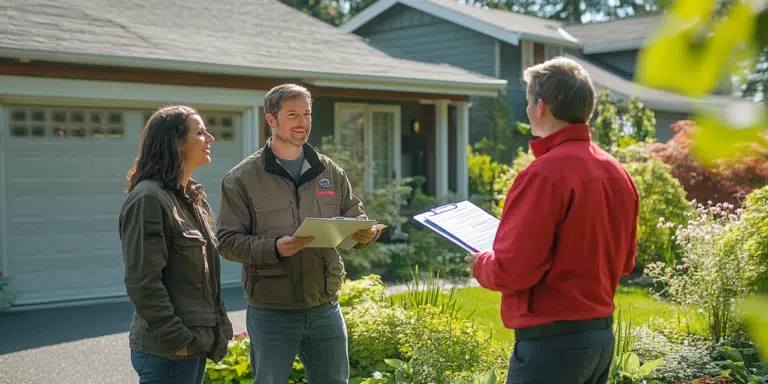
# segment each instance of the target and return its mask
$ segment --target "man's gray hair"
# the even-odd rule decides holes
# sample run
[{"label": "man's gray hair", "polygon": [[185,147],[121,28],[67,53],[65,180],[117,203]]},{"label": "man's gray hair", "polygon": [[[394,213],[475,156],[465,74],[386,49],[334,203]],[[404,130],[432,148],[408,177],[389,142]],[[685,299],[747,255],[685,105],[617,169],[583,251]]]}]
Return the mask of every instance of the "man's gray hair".
[{"label": "man's gray hair", "polygon": [[266,95],[264,101],[264,110],[265,114],[270,114],[276,118],[282,106],[283,101],[297,98],[302,96],[306,98],[311,106],[312,101],[311,94],[305,87],[295,84],[282,84],[271,89]]},{"label": "man's gray hair", "polygon": [[556,57],[543,63],[527,68],[524,72],[523,79],[528,85],[527,94],[533,98],[534,104],[540,97],[548,107],[555,118],[570,123],[588,123],[593,113],[595,106],[596,93],[589,75],[585,69],[574,60],[564,57]]}]

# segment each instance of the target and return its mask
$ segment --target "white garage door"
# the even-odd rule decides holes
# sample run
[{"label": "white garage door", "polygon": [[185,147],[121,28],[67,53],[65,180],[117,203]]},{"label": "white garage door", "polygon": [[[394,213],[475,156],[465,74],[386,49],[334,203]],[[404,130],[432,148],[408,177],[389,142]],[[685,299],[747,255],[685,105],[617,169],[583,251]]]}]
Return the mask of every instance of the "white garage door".
[{"label": "white garage door", "polygon": [[[17,305],[124,295],[122,256],[117,229],[119,211],[124,198],[125,176],[137,152],[139,136],[146,118],[146,111],[24,106],[5,106],[5,136],[2,141],[4,181],[6,274],[12,277],[11,287],[18,296]],[[214,210],[219,207],[221,177],[242,158],[242,115],[238,113],[202,114],[217,140],[212,147],[213,164],[200,168],[193,177],[204,185]],[[239,266],[224,260],[224,281],[239,282]]]}]

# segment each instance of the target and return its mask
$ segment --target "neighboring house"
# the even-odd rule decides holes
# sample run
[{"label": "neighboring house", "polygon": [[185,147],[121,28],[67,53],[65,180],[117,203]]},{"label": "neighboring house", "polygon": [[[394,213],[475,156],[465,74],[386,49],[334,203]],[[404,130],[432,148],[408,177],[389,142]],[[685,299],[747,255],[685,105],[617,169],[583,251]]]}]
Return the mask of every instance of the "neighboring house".
[{"label": "neighboring house", "polygon": [[[12,279],[10,288],[18,295],[17,305],[124,296],[122,260],[117,228],[126,174],[137,152],[140,132],[149,114],[163,104],[184,103],[198,108],[216,140],[212,147],[213,162],[192,176],[205,186],[214,210],[219,209],[221,177],[238,162],[262,146],[269,133],[263,114],[263,97],[271,87],[289,81],[306,85],[314,94],[312,144],[318,144],[323,136],[334,135],[352,149],[362,149],[373,156],[374,166],[365,173],[367,190],[404,176],[426,175],[432,193],[441,197],[452,191],[467,196],[468,98],[495,95],[507,87],[506,81],[447,65],[432,64],[396,58],[368,45],[360,37],[330,26],[274,0],[221,0],[214,2],[172,0],[145,2],[102,0],[7,0],[0,8],[0,154],[0,270]],[[236,284],[240,279],[239,265],[224,261],[223,282]]]},{"label": "neighboring house", "polygon": [[[615,98],[626,100],[635,95],[656,114],[658,140],[667,140],[673,133],[669,127],[671,123],[688,117],[695,109],[693,99],[670,92],[647,88],[632,81],[639,49],[643,46],[661,20],[660,16],[633,17],[604,23],[581,25],[566,25],[560,22],[501,10],[486,9],[459,3],[455,0],[379,0],[340,27],[344,30],[356,33],[383,50],[395,56],[436,63],[445,63],[497,78],[507,80],[509,85],[504,97],[511,111],[510,121],[528,121],[525,112],[525,87],[522,81],[523,69],[562,54],[577,61],[590,73],[596,88],[610,90]],[[488,127],[483,121],[484,110],[472,107],[471,112],[472,120],[482,122],[472,128],[470,141],[474,142],[486,135]]]}]

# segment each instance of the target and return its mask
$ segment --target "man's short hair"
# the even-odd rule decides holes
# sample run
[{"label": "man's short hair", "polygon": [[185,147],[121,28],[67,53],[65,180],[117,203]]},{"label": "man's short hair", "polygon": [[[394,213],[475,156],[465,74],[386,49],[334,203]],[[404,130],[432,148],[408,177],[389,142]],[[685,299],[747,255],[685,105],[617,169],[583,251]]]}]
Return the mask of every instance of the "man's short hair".
[{"label": "man's short hair", "polygon": [[527,91],[535,103],[540,97],[549,108],[555,118],[572,124],[586,123],[591,119],[595,106],[596,93],[589,75],[583,67],[573,60],[563,57],[556,57],[543,63],[527,68],[524,72],[523,79],[528,85]]},{"label": "man's short hair", "polygon": [[264,108],[265,114],[271,114],[276,118],[282,106],[283,101],[297,98],[302,96],[306,97],[311,106],[312,103],[311,94],[305,87],[295,84],[283,84],[273,88],[266,94],[264,102]]}]

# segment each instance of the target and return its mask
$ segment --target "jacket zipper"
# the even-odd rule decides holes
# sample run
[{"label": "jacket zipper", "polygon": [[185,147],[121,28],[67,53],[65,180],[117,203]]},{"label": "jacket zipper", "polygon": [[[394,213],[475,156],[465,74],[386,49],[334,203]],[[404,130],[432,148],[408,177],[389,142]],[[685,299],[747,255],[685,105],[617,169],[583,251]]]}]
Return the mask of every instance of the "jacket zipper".
[{"label": "jacket zipper", "polygon": [[[210,269],[211,267],[208,263],[208,250],[207,248],[208,244],[207,242],[203,253],[205,267],[203,271],[203,285],[209,294],[212,293],[210,287],[209,280],[209,275],[207,275],[205,270],[207,269],[209,274],[211,273]],[[203,218],[198,208],[194,202],[191,202],[192,208],[194,211],[199,224],[203,232],[208,232],[208,231]],[[213,240],[209,238],[205,240],[210,243]],[[205,235],[203,234],[203,235],[205,239]]]}]

